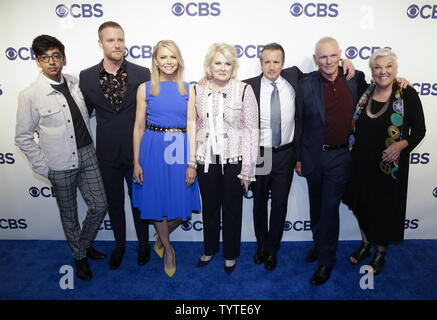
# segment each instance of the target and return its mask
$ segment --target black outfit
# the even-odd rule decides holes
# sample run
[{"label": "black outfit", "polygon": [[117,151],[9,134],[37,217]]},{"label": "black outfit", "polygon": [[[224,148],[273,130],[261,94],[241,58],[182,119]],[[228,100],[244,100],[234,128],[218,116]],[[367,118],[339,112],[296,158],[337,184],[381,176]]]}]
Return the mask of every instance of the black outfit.
[{"label": "black outfit", "polygon": [[[395,179],[389,174],[384,173],[380,168],[382,153],[386,148],[385,141],[388,137],[387,130],[391,123],[392,105],[395,100],[394,96],[397,85],[395,83],[388,108],[382,115],[375,119],[370,118],[365,111],[366,105],[359,117],[356,126],[355,142],[352,152],[352,174],[344,196],[343,201],[356,215],[361,228],[370,242],[385,246],[392,242],[401,242],[404,237],[404,225],[406,210],[407,189],[408,185],[409,157],[410,153],[424,137],[426,131],[422,106],[418,95],[414,88],[408,86],[401,94],[404,104],[404,115],[402,131],[402,139],[406,139],[409,145],[401,153]],[[373,100],[370,111],[374,114],[383,108],[384,103]]]},{"label": "black outfit", "polygon": [[[296,66],[281,70],[281,76],[290,83],[295,92],[295,120],[294,138],[293,142],[282,149],[276,149],[268,150],[260,146],[260,155],[263,156],[263,153],[272,151],[272,168],[270,173],[266,175],[256,175],[256,180],[251,186],[253,193],[254,204],[253,207],[253,214],[255,234],[257,240],[258,248],[266,250],[268,255],[275,255],[279,249],[287,213],[288,198],[292,182],[296,160],[296,146],[295,141],[299,141],[301,129],[301,115],[302,109],[300,101],[297,96],[301,93],[297,82],[305,75]],[[263,74],[243,81],[251,85],[253,89],[260,109],[260,101],[261,81]],[[268,202],[270,190],[271,192],[271,207],[270,220],[268,224]]]},{"label": "black outfit", "polygon": [[[124,204],[125,197],[124,188],[124,180],[127,184],[129,196],[132,200],[133,158],[133,131],[136,109],[136,97],[137,89],[140,84],[150,80],[150,73],[149,69],[127,62],[120,67],[125,69],[126,76],[119,69],[117,80],[123,88],[111,88],[110,92],[116,91],[123,93],[122,101],[106,98],[102,85],[106,88],[101,81],[101,74],[102,63],[82,71],[80,75],[80,88],[84,96],[90,114],[95,110],[97,123],[96,134],[96,150],[108,200],[108,211],[117,247],[125,247],[126,235],[126,226]],[[148,243],[149,233],[148,224],[141,220],[140,213],[136,208],[132,208],[133,217],[138,241],[143,244]]]},{"label": "black outfit", "polygon": [[[200,187],[202,202],[202,208],[210,208],[203,211],[204,254],[208,256],[214,255],[219,251],[220,235],[220,230],[223,229],[223,255],[225,260],[234,260],[240,256],[240,247],[241,239],[243,190],[240,179],[236,176],[241,173],[241,161],[234,164],[224,164],[222,174],[222,167],[217,158],[216,164],[209,164],[208,173],[204,173],[204,164],[198,164],[197,175]],[[222,210],[222,219],[220,224],[220,213]]]}]

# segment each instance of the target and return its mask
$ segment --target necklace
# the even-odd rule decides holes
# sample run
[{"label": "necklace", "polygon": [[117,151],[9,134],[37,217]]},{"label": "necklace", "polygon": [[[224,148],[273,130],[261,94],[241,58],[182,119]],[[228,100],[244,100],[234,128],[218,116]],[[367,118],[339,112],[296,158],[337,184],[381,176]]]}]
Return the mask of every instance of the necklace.
[{"label": "necklace", "polygon": [[371,111],[371,106],[373,99],[373,95],[369,97],[369,99],[368,103],[366,107],[366,113],[371,119],[375,119],[382,115],[388,108],[388,106],[390,99],[389,99],[385,102],[383,106],[377,113],[373,114]]}]

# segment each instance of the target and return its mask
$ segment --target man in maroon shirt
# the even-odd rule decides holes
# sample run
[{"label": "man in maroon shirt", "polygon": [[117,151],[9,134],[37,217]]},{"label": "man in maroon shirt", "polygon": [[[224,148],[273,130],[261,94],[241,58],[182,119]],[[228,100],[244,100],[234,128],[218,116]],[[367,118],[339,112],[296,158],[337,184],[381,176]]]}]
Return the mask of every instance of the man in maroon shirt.
[{"label": "man in maroon shirt", "polygon": [[308,252],[306,256],[306,262],[313,262],[319,259],[319,267],[310,280],[312,285],[320,285],[326,282],[329,278],[336,261],[336,254],[339,232],[339,206],[349,175],[351,164],[351,158],[348,148],[348,138],[353,112],[358,99],[367,87],[364,75],[361,71],[356,70],[355,76],[351,80],[346,80],[343,75],[343,69],[339,67],[341,51],[336,40],[332,38],[326,37],[318,41],[315,48],[314,62],[320,69],[299,81],[302,103],[302,132],[297,151],[297,157],[296,172],[307,179],[310,204],[310,216],[313,235],[314,245]]}]

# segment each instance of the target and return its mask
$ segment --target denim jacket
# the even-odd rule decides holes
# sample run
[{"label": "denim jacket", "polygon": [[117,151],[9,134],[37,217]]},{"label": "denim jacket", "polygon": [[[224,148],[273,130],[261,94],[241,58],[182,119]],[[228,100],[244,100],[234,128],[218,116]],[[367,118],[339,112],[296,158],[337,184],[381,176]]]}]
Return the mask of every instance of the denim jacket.
[{"label": "denim jacket", "polygon": [[[67,101],[63,94],[51,87],[51,86],[41,73],[37,80],[19,94],[18,101],[15,143],[26,156],[32,165],[32,168],[34,172],[44,177],[48,176],[49,169],[56,170],[69,170],[78,168],[78,162],[77,147],[72,118]],[[92,137],[89,122],[89,117],[82,93],[79,88],[79,81],[75,78],[69,75],[63,75],[71,94],[78,106],[88,130]],[[38,137],[35,137],[35,132],[37,132]]]}]

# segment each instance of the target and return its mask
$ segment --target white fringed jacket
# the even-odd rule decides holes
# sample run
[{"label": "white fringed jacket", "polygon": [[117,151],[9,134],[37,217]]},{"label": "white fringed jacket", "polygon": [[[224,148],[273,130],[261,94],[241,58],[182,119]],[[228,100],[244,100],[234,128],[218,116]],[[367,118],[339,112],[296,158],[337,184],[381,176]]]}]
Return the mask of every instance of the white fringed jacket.
[{"label": "white fringed jacket", "polygon": [[205,172],[208,172],[208,165],[214,161],[210,154],[219,155],[221,163],[231,163],[242,159],[242,167],[240,175],[238,177],[246,180],[255,181],[255,171],[259,144],[258,119],[258,108],[255,96],[251,86],[235,79],[231,79],[226,86],[219,91],[215,91],[209,88],[209,83],[206,86],[196,85],[197,134],[196,137],[198,143],[196,157],[198,161],[205,163]]}]

